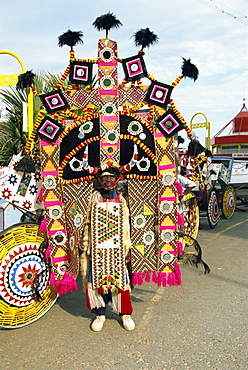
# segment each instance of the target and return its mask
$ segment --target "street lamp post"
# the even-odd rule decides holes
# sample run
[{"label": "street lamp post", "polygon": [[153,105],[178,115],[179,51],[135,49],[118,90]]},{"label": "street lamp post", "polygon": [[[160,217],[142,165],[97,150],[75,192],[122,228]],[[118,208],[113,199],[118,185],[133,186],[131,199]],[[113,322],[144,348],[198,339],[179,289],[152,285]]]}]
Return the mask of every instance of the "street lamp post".
[{"label": "street lamp post", "polygon": [[[31,135],[33,127],[33,94],[32,89],[29,89],[27,98],[28,98],[27,106],[28,118],[28,138]],[[17,84],[19,74],[11,74],[9,75],[0,75],[0,86],[4,86],[15,85]],[[8,51],[0,51],[0,54],[7,54],[13,56],[19,63],[21,67],[23,73],[27,72],[24,64],[21,58],[16,54],[12,52]]]}]

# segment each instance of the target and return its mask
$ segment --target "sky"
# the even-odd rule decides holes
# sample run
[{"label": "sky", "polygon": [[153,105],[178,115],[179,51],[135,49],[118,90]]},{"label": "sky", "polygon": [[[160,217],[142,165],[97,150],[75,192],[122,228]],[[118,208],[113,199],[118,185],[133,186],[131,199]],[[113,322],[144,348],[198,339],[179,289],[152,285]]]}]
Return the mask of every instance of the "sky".
[{"label": "sky", "polygon": [[[154,76],[158,81],[170,85],[181,72],[182,58],[190,58],[192,63],[196,65],[199,71],[198,80],[183,79],[173,91],[172,98],[188,125],[192,119],[193,123],[205,122],[205,115],[211,126],[211,137],[215,134],[237,114],[242,107],[244,97],[248,106],[248,0],[154,0],[150,1],[144,0],[37,0],[0,0],[0,51],[12,51],[21,58],[27,70],[31,70],[35,73],[43,71],[58,74],[64,71],[69,61],[69,47],[58,47],[58,37],[69,29],[73,31],[82,31],[84,44],[75,47],[76,58],[96,59],[98,39],[105,37],[105,32],[98,32],[92,25],[97,17],[110,11],[122,22],[123,26],[118,29],[110,31],[109,37],[118,42],[119,58],[125,58],[137,54],[138,49],[134,44],[132,36],[139,29],[148,27],[159,37],[159,42],[145,51],[144,59],[148,73]],[[0,54],[0,75],[21,73],[20,66],[16,59],[6,54]],[[206,130],[202,128],[194,130],[204,146]],[[124,75],[120,65],[119,70],[120,83]]]}]

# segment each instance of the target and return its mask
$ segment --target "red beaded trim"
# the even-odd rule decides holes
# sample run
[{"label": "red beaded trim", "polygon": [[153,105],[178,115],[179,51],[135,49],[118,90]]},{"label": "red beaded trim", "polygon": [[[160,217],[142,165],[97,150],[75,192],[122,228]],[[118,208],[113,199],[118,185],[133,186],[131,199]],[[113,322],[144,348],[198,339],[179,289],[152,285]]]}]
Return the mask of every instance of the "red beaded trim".
[{"label": "red beaded trim", "polygon": [[188,136],[190,137],[192,136],[192,132],[190,128],[188,127],[186,122],[183,117],[178,110],[173,100],[171,98],[170,100],[170,104],[173,110],[173,111],[177,116],[183,123],[183,126],[185,130],[186,131]]},{"label": "red beaded trim", "polygon": [[127,140],[132,140],[139,145],[140,148],[150,157],[152,161],[156,164],[157,160],[156,155],[140,140],[134,136],[132,135],[121,134],[120,137],[120,139]]},{"label": "red beaded trim", "polygon": [[100,136],[96,136],[91,138],[90,138],[86,140],[79,145],[70,152],[64,159],[60,165],[60,169],[62,169],[62,171],[68,162],[76,153],[87,145],[93,142],[100,140]]}]

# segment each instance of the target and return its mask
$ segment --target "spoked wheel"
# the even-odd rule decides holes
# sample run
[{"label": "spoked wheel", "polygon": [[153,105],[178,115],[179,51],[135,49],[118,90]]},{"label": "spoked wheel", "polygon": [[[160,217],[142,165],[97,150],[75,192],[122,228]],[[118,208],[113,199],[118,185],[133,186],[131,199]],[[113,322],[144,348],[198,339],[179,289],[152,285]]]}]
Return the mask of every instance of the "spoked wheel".
[{"label": "spoked wheel", "polygon": [[220,209],[219,207],[217,195],[215,190],[214,189],[210,189],[208,193],[207,213],[207,214],[209,226],[212,228],[215,228],[219,221],[220,217]]},{"label": "spoked wheel", "polygon": [[[183,211],[184,225],[184,233],[196,239],[198,233],[199,227],[199,209],[195,195],[192,193],[188,193],[185,197],[185,207],[186,209],[184,213]],[[191,245],[192,243],[192,239],[185,237],[184,239],[186,244]]]},{"label": "spoked wheel", "polygon": [[39,225],[30,223],[22,223],[14,225],[0,233],[0,327],[12,329],[21,327],[29,324],[35,321],[45,314],[57,300],[57,292],[49,284],[50,272],[45,260],[44,256],[39,249],[40,245],[44,240],[44,236],[39,231]]},{"label": "spoked wheel", "polygon": [[234,187],[230,185],[228,185],[224,190],[223,195],[222,193],[221,205],[222,213],[223,217],[227,219],[231,218],[235,210],[236,206],[236,193]]}]

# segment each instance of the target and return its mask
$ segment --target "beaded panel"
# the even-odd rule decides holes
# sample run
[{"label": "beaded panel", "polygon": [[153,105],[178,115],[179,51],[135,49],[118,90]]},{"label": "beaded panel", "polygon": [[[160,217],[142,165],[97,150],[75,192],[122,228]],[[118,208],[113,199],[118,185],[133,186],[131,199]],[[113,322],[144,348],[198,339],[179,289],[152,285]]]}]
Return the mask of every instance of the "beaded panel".
[{"label": "beaded panel", "polygon": [[[160,254],[158,261],[158,272],[174,272],[173,264],[177,261],[175,247],[178,237],[176,233],[178,225],[177,218],[177,209],[178,211],[177,202],[178,201],[177,188],[175,182],[176,178],[175,159],[173,140],[173,138],[167,139],[156,129],[155,138],[155,142],[156,148],[159,154],[158,169],[158,247]],[[161,150],[163,147],[163,153]]]},{"label": "beaded panel", "polygon": [[146,95],[147,87],[145,88],[141,88],[137,86],[132,86],[134,87],[125,87],[121,89],[119,89],[119,104],[122,105],[126,104],[127,105],[135,105],[139,104],[144,101],[145,95]]},{"label": "beaded panel", "polygon": [[99,91],[100,113],[100,134],[101,138],[100,147],[100,163],[103,165],[109,161],[118,164],[119,162],[120,143],[119,136],[119,116],[118,109],[119,103],[118,94],[117,55],[117,42],[107,39],[100,39],[98,45],[98,71]]},{"label": "beaded panel", "polygon": [[157,263],[156,240],[156,236],[155,232],[156,228],[156,217],[157,195],[157,185],[155,181],[149,180],[129,179],[128,184],[129,204],[131,219],[131,238],[133,246],[132,257],[132,266],[133,272],[142,273],[147,273],[145,272],[156,270]]},{"label": "beaded panel", "polygon": [[41,148],[42,164],[43,169],[42,174],[44,187],[43,196],[48,237],[49,237],[49,245],[51,246],[50,257],[51,255],[52,270],[55,274],[55,279],[57,280],[61,279],[65,272],[69,272],[76,277],[78,273],[78,263],[77,252],[73,250],[70,250],[68,243],[67,228],[66,220],[62,198],[62,190],[60,181],[58,179],[58,173],[60,149],[58,139],[53,145],[45,140],[41,140],[40,145]]},{"label": "beaded panel", "polygon": [[64,93],[64,95],[71,108],[71,109],[78,108],[82,108],[87,106],[88,105],[98,106],[99,104],[98,97],[98,93],[97,89],[88,89],[90,90],[85,89],[81,89],[77,91],[70,94],[66,93]]},{"label": "beaded panel", "polygon": [[93,204],[92,209],[91,225],[92,233],[92,259],[93,289],[103,286],[116,286],[124,291],[126,283],[125,278],[125,254],[124,245],[123,222],[123,204],[112,202],[101,202],[103,203]]}]

